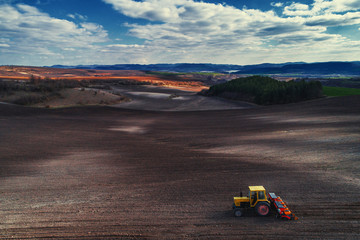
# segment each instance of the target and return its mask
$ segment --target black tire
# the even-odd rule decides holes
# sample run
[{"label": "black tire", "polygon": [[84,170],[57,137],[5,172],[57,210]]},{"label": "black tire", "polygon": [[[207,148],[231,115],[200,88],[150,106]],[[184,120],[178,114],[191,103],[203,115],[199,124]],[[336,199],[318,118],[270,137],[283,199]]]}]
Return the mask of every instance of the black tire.
[{"label": "black tire", "polygon": [[233,212],[235,217],[241,217],[243,214],[243,209],[236,208],[236,210],[235,208]]},{"label": "black tire", "polygon": [[256,213],[260,216],[268,216],[270,212],[270,205],[266,202],[259,202],[255,207]]}]

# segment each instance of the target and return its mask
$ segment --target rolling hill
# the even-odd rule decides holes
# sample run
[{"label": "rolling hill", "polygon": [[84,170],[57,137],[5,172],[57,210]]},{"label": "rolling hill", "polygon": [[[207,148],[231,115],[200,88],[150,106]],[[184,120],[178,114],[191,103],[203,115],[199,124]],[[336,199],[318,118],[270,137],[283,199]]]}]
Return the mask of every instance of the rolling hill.
[{"label": "rolling hill", "polygon": [[215,72],[224,73],[247,74],[303,74],[326,75],[334,74],[353,75],[360,75],[360,61],[355,61],[353,62],[332,62],[310,63],[297,62],[293,63],[284,63],[276,64],[268,63],[253,65],[241,65],[221,64],[199,63],[187,63],[165,64],[151,64],[147,65],[135,64],[99,65],[78,65],[74,66],[54,65],[53,68],[68,68],[85,69],[108,70],[131,70],[154,71],[183,72]]}]

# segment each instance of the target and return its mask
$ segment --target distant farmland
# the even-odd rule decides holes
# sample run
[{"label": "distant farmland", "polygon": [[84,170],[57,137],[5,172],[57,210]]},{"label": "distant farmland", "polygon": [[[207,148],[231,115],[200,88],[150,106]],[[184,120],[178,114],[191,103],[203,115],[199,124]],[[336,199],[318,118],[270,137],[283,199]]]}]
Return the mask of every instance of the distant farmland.
[{"label": "distant farmland", "polygon": [[323,94],[327,96],[347,96],[356,95],[360,95],[360,89],[354,88],[335,87],[324,86],[323,87]]}]

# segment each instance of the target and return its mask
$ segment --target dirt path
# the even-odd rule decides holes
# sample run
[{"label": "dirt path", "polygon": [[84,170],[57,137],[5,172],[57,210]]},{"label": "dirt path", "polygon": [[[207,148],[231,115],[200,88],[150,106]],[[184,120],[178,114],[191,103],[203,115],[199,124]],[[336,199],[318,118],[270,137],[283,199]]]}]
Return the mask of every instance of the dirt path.
[{"label": "dirt path", "polygon": [[[298,104],[238,110],[191,112],[155,112],[128,110],[108,107],[96,107],[57,109],[34,109],[0,104],[0,191],[1,195],[0,214],[0,238],[5,239],[51,239],[116,239],[120,238],[169,239],[189,238],[198,239],[354,239],[360,238],[360,203],[358,197],[360,186],[358,161],[360,157],[359,141],[360,97],[326,99]],[[233,218],[231,211],[232,197],[249,185],[259,184],[283,197],[300,219],[292,222],[279,221],[273,217],[259,218],[249,211],[244,218]]]}]

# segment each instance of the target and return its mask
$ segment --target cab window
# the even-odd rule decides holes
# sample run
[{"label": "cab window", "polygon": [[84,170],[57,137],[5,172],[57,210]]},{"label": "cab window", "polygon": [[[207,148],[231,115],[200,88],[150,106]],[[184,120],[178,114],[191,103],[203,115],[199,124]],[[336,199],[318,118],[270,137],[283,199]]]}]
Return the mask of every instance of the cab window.
[{"label": "cab window", "polygon": [[261,192],[258,192],[258,195],[259,199],[265,199],[265,195],[263,191],[259,191]]},{"label": "cab window", "polygon": [[251,193],[251,197],[252,201],[251,204],[255,204],[256,203],[258,198],[257,197],[257,192],[253,192]]}]

